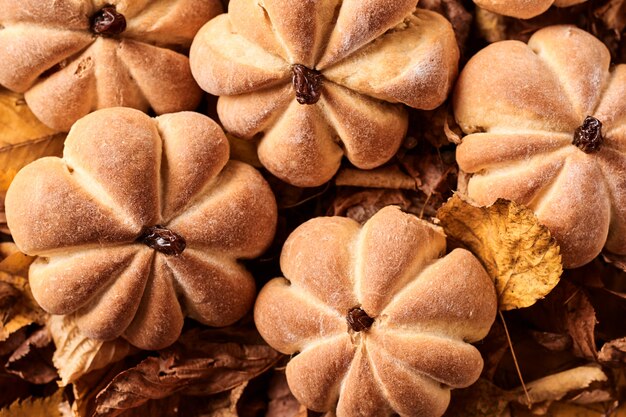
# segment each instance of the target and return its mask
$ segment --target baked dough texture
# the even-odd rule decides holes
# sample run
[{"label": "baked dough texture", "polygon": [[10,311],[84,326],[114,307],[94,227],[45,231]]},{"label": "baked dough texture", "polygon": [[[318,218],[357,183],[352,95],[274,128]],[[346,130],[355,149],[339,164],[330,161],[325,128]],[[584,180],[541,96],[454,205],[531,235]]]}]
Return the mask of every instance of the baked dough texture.
[{"label": "baked dough texture", "polygon": [[585,2],[586,0],[473,0],[477,5],[492,12],[508,16],[524,19],[528,19],[540,15],[553,5],[557,7],[568,7]]},{"label": "baked dough texture", "polygon": [[[119,106],[132,107],[146,112],[150,108],[159,114],[196,109],[203,93],[193,79],[185,53],[199,28],[211,18],[222,12],[220,0],[0,0],[0,84],[11,90],[25,94],[25,99],[35,115],[48,126],[66,132],[76,120],[97,109]],[[97,34],[94,30],[94,20],[107,5],[123,16],[125,25],[121,33]]]},{"label": "baked dough texture", "polygon": [[[619,255],[626,254],[626,99],[626,65],[610,66],[610,53],[601,42],[585,31],[569,26],[552,26],[536,32],[526,44],[516,41],[498,42],[487,47],[473,57],[462,72],[454,96],[455,117],[466,135],[457,150],[457,160],[462,171],[473,174],[467,185],[469,197],[483,205],[491,204],[500,197],[516,201],[533,209],[541,222],[547,226],[560,244],[565,267],[571,268],[586,264],[604,249]],[[601,143],[598,149],[587,153],[572,143],[589,115],[601,122]]]},{"label": "baked dough texture", "polygon": [[[357,168],[371,169],[388,161],[396,152],[405,136],[408,124],[406,105],[421,109],[434,109],[445,100],[457,75],[459,52],[452,27],[444,17],[431,11],[416,9],[416,0],[230,0],[228,13],[214,18],[199,31],[190,50],[191,70],[196,80],[205,91],[219,96],[218,114],[226,130],[241,138],[259,139],[258,155],[264,166],[282,180],[298,186],[315,186],[328,182],[337,171],[344,153]],[[307,104],[299,104],[296,94],[307,87],[315,91],[315,98]],[[308,84],[295,75],[298,68],[314,72]]]},{"label": "baked dough texture", "polygon": [[[339,217],[315,218],[303,224],[291,234],[284,246],[280,261],[285,278],[272,279],[260,292],[255,307],[255,322],[263,338],[274,348],[286,354],[296,354],[286,367],[287,380],[292,392],[301,403],[316,411],[336,410],[337,417],[396,415],[430,417],[442,415],[449,404],[451,388],[466,387],[476,381],[484,365],[479,351],[469,344],[485,337],[495,318],[497,303],[493,283],[477,259],[465,249],[456,249],[441,259],[446,250],[446,239],[440,229],[411,215],[402,213],[398,207],[386,207],[373,216],[363,227],[351,219]],[[348,324],[347,318],[356,306],[367,314],[371,327],[358,331]]]},{"label": "baked dough texture", "polygon": [[[276,203],[270,187],[255,169],[241,162],[229,161],[229,146],[223,130],[207,116],[186,112],[163,115],[153,119],[137,110],[126,108],[110,108],[94,112],[78,121],[72,128],[66,140],[63,158],[46,157],[29,164],[18,173],[8,191],[6,199],[7,221],[16,244],[26,254],[39,256],[30,269],[29,278],[33,296],[46,311],[59,315],[75,314],[79,329],[90,338],[108,340],[122,336],[135,346],[145,349],[160,349],[178,339],[186,315],[210,326],[223,326],[235,322],[251,308],[255,297],[255,280],[237,260],[261,255],[274,236],[277,216]],[[184,250],[168,254],[147,246],[146,232],[158,224],[186,240]]]}]

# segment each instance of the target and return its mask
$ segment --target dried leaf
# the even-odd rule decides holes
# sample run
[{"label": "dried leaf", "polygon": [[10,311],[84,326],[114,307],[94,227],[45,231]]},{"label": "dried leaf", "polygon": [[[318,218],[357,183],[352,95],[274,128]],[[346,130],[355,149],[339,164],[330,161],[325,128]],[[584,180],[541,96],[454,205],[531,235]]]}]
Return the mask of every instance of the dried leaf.
[{"label": "dried leaf", "polygon": [[7,189],[16,173],[25,165],[43,156],[61,156],[65,134],[55,132],[38,121],[27,106],[21,94],[14,93],[4,89],[0,89],[0,168],[0,211],[4,211],[4,200]]},{"label": "dried leaf", "polygon": [[[590,387],[595,383],[604,383],[608,381],[608,377],[598,365],[586,365],[555,374],[539,379],[527,384],[526,387],[531,401],[531,405],[544,407],[555,401],[559,401],[567,396]],[[521,404],[528,405],[527,398],[520,387],[517,391],[517,397],[516,401]],[[602,399],[604,402],[607,398]]]},{"label": "dried leaf", "polygon": [[107,342],[91,339],[83,335],[78,329],[73,316],[52,316],[49,321],[49,326],[56,348],[53,358],[53,362],[58,371],[61,378],[60,386],[64,386],[75,381],[83,375],[94,370],[100,369],[112,363],[120,360],[135,350],[128,342],[120,338]]},{"label": "dried leaf", "polygon": [[36,331],[31,335],[15,350],[6,363],[5,367],[8,372],[16,375],[25,380],[35,384],[45,384],[50,382],[58,377],[57,373],[52,363],[52,356],[54,349],[50,335],[46,327]]},{"label": "dried leaf", "polygon": [[423,0],[418,3],[419,7],[435,11],[446,17],[452,24],[460,50],[464,51],[467,40],[469,36],[472,20],[472,16],[465,8],[459,0]]},{"label": "dried leaf", "polygon": [[371,170],[361,170],[353,168],[344,168],[340,170],[335,179],[336,186],[348,186],[368,188],[403,189],[412,190],[417,190],[417,185],[421,183],[418,178],[414,178],[400,171],[399,166],[389,166]]},{"label": "dried leaf", "polygon": [[267,411],[264,417],[297,417],[303,410],[306,416],[306,408],[300,405],[297,399],[294,397],[289,388],[286,377],[284,372],[276,372],[270,381],[268,392],[269,401]]},{"label": "dried leaf", "polygon": [[484,379],[479,379],[475,384],[465,389],[454,390],[452,393],[452,398],[450,406],[443,417],[456,417],[460,416],[467,417],[503,417],[507,415],[508,405],[515,396],[499,388],[492,383]]},{"label": "dried leaf", "polygon": [[598,361],[601,363],[612,366],[624,366],[626,363],[626,338],[621,338],[619,339],[613,340],[604,344],[601,349],[598,355]]},{"label": "dried leaf", "polygon": [[596,316],[595,310],[584,289],[567,280],[563,279],[555,289],[543,300],[531,308],[520,313],[539,330],[560,335],[571,339],[571,349],[573,354],[591,361],[595,361],[597,356],[595,336]]},{"label": "dried leaf", "polygon": [[245,140],[229,134],[226,135],[230,145],[230,158],[236,160],[244,162],[257,168],[261,168],[263,166],[258,158],[257,149],[257,142],[252,140]]},{"label": "dried leaf", "polygon": [[[626,407],[623,406],[616,410],[609,405],[605,404],[583,405],[579,405],[566,402],[557,402],[552,404],[546,412],[549,417],[626,417]],[[529,410],[524,406],[520,406],[515,412],[515,417],[536,417],[536,410]]]},{"label": "dried leaf", "polygon": [[402,165],[411,176],[415,178],[419,189],[428,196],[435,194],[442,194],[451,191],[456,185],[457,181],[458,167],[455,161],[455,153],[449,149],[442,149],[422,146],[415,152],[407,154],[399,158]]},{"label": "dried leaf", "polygon": [[360,223],[364,223],[377,212],[382,208],[389,205],[398,205],[401,209],[406,210],[410,207],[411,203],[400,190],[380,189],[370,189],[356,192],[348,189],[341,189],[333,202],[329,215],[349,217]]},{"label": "dried leaf", "polygon": [[32,417],[36,416],[55,417],[62,417],[60,410],[60,407],[63,400],[63,390],[59,389],[52,396],[43,398],[29,398],[25,400],[19,400],[13,403],[10,407],[0,410],[0,417]]},{"label": "dried leaf", "polygon": [[546,227],[540,224],[532,210],[516,203],[500,199],[488,207],[477,207],[463,200],[456,193],[438,212],[438,218],[447,235],[470,249],[482,262],[490,276],[494,279],[499,300],[499,309],[504,310],[527,307],[544,297],[558,284],[562,271],[561,258],[558,245]]},{"label": "dried leaf", "polygon": [[95,403],[97,394],[103,390],[113,379],[117,375],[132,366],[123,360],[118,362],[114,363],[107,367],[93,371],[76,380],[72,385],[73,392],[75,400],[72,405],[73,417],[93,417],[96,407]]},{"label": "dried leaf", "polygon": [[608,263],[626,272],[626,256],[622,255],[622,256],[614,254],[607,252],[603,252],[602,255],[603,259]]},{"label": "dried leaf", "polygon": [[7,340],[11,334],[20,329],[33,323],[44,324],[47,318],[47,314],[38,306],[32,295],[27,277],[28,268],[35,259],[17,251],[12,253],[0,262],[0,342]]},{"label": "dried leaf", "polygon": [[549,350],[558,352],[567,350],[571,348],[573,343],[571,335],[557,333],[545,332],[534,331],[530,331],[531,335],[535,341],[544,347]]},{"label": "dried leaf", "polygon": [[137,407],[152,399],[161,399],[180,391],[193,395],[210,395],[230,390],[263,373],[277,362],[282,356],[264,343],[254,330],[239,331],[227,329],[193,329],[184,334],[174,346],[160,352],[158,357],[149,357],[136,366],[118,374],[96,398],[96,416],[109,417],[119,416],[124,410]]},{"label": "dried leaf", "polygon": [[619,34],[626,29],[626,2],[623,0],[609,0],[609,1],[597,8],[594,12],[594,16],[599,19],[605,24],[607,28],[613,30]]},{"label": "dried leaf", "polygon": [[501,41],[507,39],[505,21],[505,17],[496,13],[491,12],[478,6],[476,9],[476,24],[480,35],[490,43]]}]

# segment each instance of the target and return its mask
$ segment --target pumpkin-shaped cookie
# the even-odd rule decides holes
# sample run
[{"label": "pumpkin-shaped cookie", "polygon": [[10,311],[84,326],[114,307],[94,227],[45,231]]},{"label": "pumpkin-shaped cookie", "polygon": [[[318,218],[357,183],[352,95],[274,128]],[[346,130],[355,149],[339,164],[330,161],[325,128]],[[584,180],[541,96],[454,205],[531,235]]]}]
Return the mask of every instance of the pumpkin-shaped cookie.
[{"label": "pumpkin-shaped cookie", "polygon": [[228,141],[217,124],[205,116],[188,112],[169,114],[152,119],[138,110],[123,108],[111,108],[95,112],[78,121],[72,128],[66,140],[63,158],[50,157],[39,159],[22,169],[11,184],[6,197],[7,221],[15,242],[24,253],[40,256],[31,266],[29,276],[32,293],[40,305],[51,314],[75,314],[78,326],[88,337],[107,340],[122,336],[139,348],[158,349],[173,343],[180,334],[185,314],[210,326],[223,326],[238,320],[252,305],[255,295],[254,279],[237,260],[261,254],[273,239],[277,215],[275,199],[267,183],[255,169],[241,162],[229,161]]},{"label": "pumpkin-shaped cookie", "polygon": [[501,197],[527,205],[535,211],[540,221],[548,227],[559,242],[565,267],[575,267],[588,263],[604,249],[617,254],[626,254],[626,99],[626,65],[610,66],[610,54],[604,44],[583,30],[568,26],[555,26],[542,29],[534,34],[527,45],[517,41],[505,41],[490,45],[472,58],[460,76],[454,98],[455,115],[466,136],[456,151],[460,168],[473,175],[467,185],[468,196],[484,206]]},{"label": "pumpkin-shaped cookie", "polygon": [[524,19],[528,19],[540,15],[553,5],[557,7],[569,7],[586,1],[588,0],[473,0],[476,4],[483,8],[496,13],[508,16]]},{"label": "pumpkin-shaped cookie", "polygon": [[191,69],[196,80],[205,91],[220,96],[217,113],[226,130],[241,138],[260,139],[257,153],[264,166],[282,180],[298,186],[317,186],[329,180],[337,171],[344,153],[357,168],[369,169],[387,162],[398,149],[406,133],[408,121],[405,105],[422,109],[433,109],[444,101],[456,77],[459,54],[452,26],[441,15],[425,10],[415,10],[416,0],[325,0],[315,1],[263,0],[230,0],[228,13],[214,18],[199,31],[190,50]]},{"label": "pumpkin-shaped cookie", "polygon": [[483,362],[478,351],[468,343],[485,337],[495,317],[497,304],[494,286],[479,261],[468,251],[459,248],[439,260],[446,248],[445,236],[439,229],[394,207],[385,207],[362,226],[350,219],[339,217],[316,218],[305,223],[293,232],[286,242],[281,255],[281,268],[286,278],[273,279],[262,289],[255,306],[255,322],[262,336],[272,347],[286,354],[300,353],[291,359],[286,369],[289,386],[298,400],[311,409],[318,411],[336,410],[338,417],[361,416],[441,416],[448,405],[451,388],[469,386],[481,373]]},{"label": "pumpkin-shaped cookie", "polygon": [[150,107],[158,114],[194,109],[198,104],[202,93],[192,77],[187,56],[182,53],[189,47],[194,36],[199,28],[223,9],[219,0],[0,0],[0,84],[14,91],[25,93],[25,99],[35,115],[46,124],[56,129],[67,131],[75,121],[94,110],[108,107],[125,106],[147,111]]}]

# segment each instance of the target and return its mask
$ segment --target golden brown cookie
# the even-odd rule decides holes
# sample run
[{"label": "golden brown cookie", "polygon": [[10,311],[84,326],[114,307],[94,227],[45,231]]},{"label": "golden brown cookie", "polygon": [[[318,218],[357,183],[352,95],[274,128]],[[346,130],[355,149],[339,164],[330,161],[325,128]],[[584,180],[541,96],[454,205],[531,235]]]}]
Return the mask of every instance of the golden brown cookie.
[{"label": "golden brown cookie", "polygon": [[291,391],[301,403],[316,411],[336,410],[337,417],[366,416],[441,416],[448,406],[451,388],[466,387],[478,378],[484,364],[480,354],[470,343],[485,338],[495,317],[497,302],[493,283],[478,260],[468,251],[459,248],[442,258],[446,248],[445,236],[440,229],[394,207],[385,207],[362,226],[350,219],[339,217],[316,218],[303,224],[290,235],[281,254],[281,268],[286,278],[275,278],[260,291],[255,307],[255,322],[262,336],[274,348],[286,354],[298,354],[290,360],[286,372]]},{"label": "golden brown cookie", "polygon": [[94,110],[108,107],[125,106],[146,111],[150,109],[159,114],[195,109],[201,97],[201,91],[193,79],[185,53],[199,28],[223,9],[219,0],[179,0],[163,1],[141,0],[0,0],[0,84],[14,91],[24,93],[27,103],[37,117],[49,126],[66,132],[75,121]]},{"label": "golden brown cookie", "polygon": [[173,343],[179,335],[186,315],[208,325],[225,326],[241,318],[252,305],[255,295],[255,280],[237,260],[259,256],[273,239],[277,215],[275,199],[267,183],[255,169],[241,162],[228,161],[229,147],[225,135],[215,122],[203,115],[187,112],[163,115],[153,119],[137,110],[126,108],[110,108],[95,112],[78,121],[72,128],[66,141],[63,158],[49,157],[37,160],[20,171],[9,188],[6,199],[7,221],[15,242],[24,253],[40,256],[31,266],[29,276],[33,296],[45,310],[53,314],[75,314],[80,331],[91,338],[107,340],[122,336],[139,348],[158,349]]},{"label": "golden brown cookie", "polygon": [[559,242],[565,266],[571,268],[585,264],[598,255],[603,248],[618,255],[626,254],[626,77],[626,65],[610,66],[610,55],[605,45],[583,30],[568,26],[552,26],[536,32],[526,44],[516,41],[498,42],[487,47],[472,58],[460,76],[454,96],[455,117],[466,135],[457,150],[457,159],[461,169],[473,175],[467,184],[469,197],[484,205],[490,204],[500,197],[516,201],[533,209],[541,222],[547,226]]},{"label": "golden brown cookie", "polygon": [[281,179],[297,186],[317,186],[327,181],[335,174],[344,155],[358,168],[367,169],[377,167],[389,160],[398,149],[406,133],[408,121],[405,105],[421,109],[433,109],[445,100],[456,77],[459,53],[452,27],[446,19],[437,13],[415,8],[416,0],[358,0],[344,1],[230,0],[228,13],[213,19],[198,32],[190,51],[192,73],[202,89],[219,97],[218,112],[225,129],[242,138],[259,139],[258,154],[264,166]]}]

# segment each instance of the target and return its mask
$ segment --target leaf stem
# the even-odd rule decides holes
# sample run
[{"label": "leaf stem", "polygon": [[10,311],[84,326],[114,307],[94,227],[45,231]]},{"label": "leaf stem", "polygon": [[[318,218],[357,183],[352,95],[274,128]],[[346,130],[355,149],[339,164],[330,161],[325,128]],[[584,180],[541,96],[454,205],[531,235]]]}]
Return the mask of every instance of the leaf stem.
[{"label": "leaf stem", "polygon": [[515,367],[528,403],[528,407],[530,408],[532,404],[531,399],[528,392],[524,381],[521,372],[514,350],[513,346],[507,326],[503,315],[501,310],[498,310],[498,313],[503,325],[508,344],[511,351],[512,356]]}]

